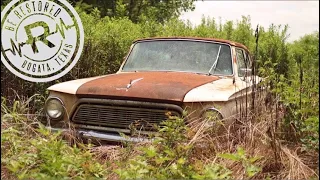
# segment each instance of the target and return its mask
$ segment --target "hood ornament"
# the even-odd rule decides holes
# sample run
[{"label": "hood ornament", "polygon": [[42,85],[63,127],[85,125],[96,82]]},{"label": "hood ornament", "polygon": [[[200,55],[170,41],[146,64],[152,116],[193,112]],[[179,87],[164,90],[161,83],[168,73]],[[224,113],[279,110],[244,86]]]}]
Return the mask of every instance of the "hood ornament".
[{"label": "hood ornament", "polygon": [[144,78],[140,78],[133,80],[131,79],[129,83],[130,84],[127,84],[126,88],[116,88],[117,90],[126,89],[127,92],[129,88],[133,86],[132,85],[139,81],[143,79]]},{"label": "hood ornament", "polygon": [[140,79],[130,80],[130,82],[131,83],[127,84],[127,89],[128,89],[135,83],[143,79],[144,78],[138,78]]}]

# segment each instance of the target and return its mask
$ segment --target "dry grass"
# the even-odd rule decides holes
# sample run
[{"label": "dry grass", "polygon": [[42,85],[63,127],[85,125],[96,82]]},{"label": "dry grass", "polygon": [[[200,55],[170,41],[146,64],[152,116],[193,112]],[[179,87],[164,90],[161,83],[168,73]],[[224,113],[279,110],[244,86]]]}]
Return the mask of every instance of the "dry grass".
[{"label": "dry grass", "polygon": [[[262,170],[250,179],[264,179],[268,178],[273,179],[319,179],[318,163],[319,152],[301,152],[300,143],[290,143],[280,138],[278,124],[282,122],[276,121],[274,112],[265,112],[256,117],[251,117],[246,120],[235,119],[233,124],[228,127],[223,127],[224,131],[217,134],[205,128],[204,123],[193,123],[191,130],[189,144],[194,145],[193,154],[191,158],[196,161],[199,160],[205,164],[211,164],[218,163],[226,167],[232,171],[232,175],[234,179],[247,179],[243,165],[239,162],[223,159],[216,155],[220,153],[235,153],[238,147],[243,147],[246,153],[250,157],[262,157],[254,164]],[[146,146],[148,144],[130,144],[133,146],[129,150],[119,146],[101,146],[92,148],[98,160],[106,162],[114,162],[120,160],[124,160],[139,154],[137,147]],[[115,164],[113,168],[118,168]],[[115,179],[116,177],[111,178]]]},{"label": "dry grass", "polygon": [[[220,158],[217,154],[224,153],[235,153],[238,147],[242,147],[249,157],[263,157],[254,163],[256,166],[261,167],[261,171],[250,179],[265,179],[268,177],[272,179],[319,179],[319,153],[311,151],[302,151],[300,142],[290,142],[280,136],[283,133],[281,127],[281,115],[275,113],[274,108],[268,108],[268,111],[265,109],[258,114],[250,113],[247,118],[235,118],[229,126],[221,126],[219,133],[213,132],[206,128],[205,122],[194,121],[190,127],[191,130],[189,134],[190,138],[189,143],[194,146],[191,158],[195,161],[200,161],[205,165],[218,163],[231,170],[234,179],[246,179],[245,169],[241,163]],[[111,170],[119,168],[115,162],[120,161],[125,162],[129,159],[141,153],[137,147],[148,146],[148,144],[133,144],[129,143],[125,147],[121,146],[109,145],[95,146],[90,150],[95,154],[93,161],[98,161],[102,164],[108,164]],[[76,144],[81,145],[82,141],[77,138],[74,130],[70,127],[70,131],[64,132],[63,137],[71,144]],[[35,121],[21,121],[25,130],[32,131],[30,134],[36,133],[31,126]],[[11,175],[5,167],[1,167],[1,179],[12,179]],[[15,126],[13,121],[5,121],[1,123],[1,130],[6,129],[11,126]],[[119,177],[115,174],[110,174],[109,179],[116,179]],[[295,137],[294,129],[285,133]],[[17,111],[15,115],[23,116]],[[35,119],[33,118],[27,117],[27,119]]]},{"label": "dry grass", "polygon": [[282,123],[280,120],[282,115],[277,114],[271,109],[275,108],[269,108],[269,111],[261,111],[257,116],[252,113],[248,113],[250,116],[246,118],[235,118],[232,124],[227,127],[222,126],[218,134],[204,128],[204,122],[198,124],[194,123],[192,127],[193,135],[189,143],[195,145],[193,159],[197,159],[207,164],[218,163],[232,170],[234,179],[243,179],[246,177],[244,168],[240,162],[223,159],[218,157],[217,154],[222,153],[235,153],[238,147],[242,147],[249,157],[263,157],[254,164],[262,168],[262,170],[251,179],[264,179],[268,177],[272,179],[304,179],[319,178],[319,173],[318,169],[319,163],[318,159],[319,157],[319,152],[305,153],[300,152],[301,148],[301,144],[297,142],[292,143],[280,138],[281,131],[279,127]]}]

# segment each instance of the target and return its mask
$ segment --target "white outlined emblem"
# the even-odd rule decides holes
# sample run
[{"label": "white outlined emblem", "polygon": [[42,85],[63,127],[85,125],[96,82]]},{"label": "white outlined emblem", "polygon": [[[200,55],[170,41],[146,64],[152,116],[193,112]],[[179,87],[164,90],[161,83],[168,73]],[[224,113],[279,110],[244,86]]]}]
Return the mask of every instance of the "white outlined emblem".
[{"label": "white outlined emblem", "polygon": [[65,0],[28,0],[24,1],[18,0],[13,0],[7,5],[1,13],[1,62],[13,73],[23,79],[33,82],[47,82],[52,81],[61,77],[70,71],[75,65],[79,59],[84,45],[84,32],[81,20],[74,8]]}]

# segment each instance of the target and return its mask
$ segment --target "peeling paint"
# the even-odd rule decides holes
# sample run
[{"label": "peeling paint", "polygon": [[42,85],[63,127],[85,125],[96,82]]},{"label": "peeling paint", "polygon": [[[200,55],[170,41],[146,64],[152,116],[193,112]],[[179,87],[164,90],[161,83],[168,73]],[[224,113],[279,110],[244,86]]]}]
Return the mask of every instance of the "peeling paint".
[{"label": "peeling paint", "polygon": [[76,92],[80,86],[87,82],[103,77],[106,77],[104,76],[99,76],[95,77],[87,78],[75,80],[64,82],[50,86],[51,87],[47,88],[49,91],[53,91],[66,93],[71,94],[76,94]]},{"label": "peeling paint", "polygon": [[183,99],[186,93],[195,88],[202,85],[219,79],[218,77],[199,74],[194,73],[180,72],[134,72],[130,73],[119,73],[113,76],[108,76],[94,80],[88,82],[81,85],[78,89],[76,94],[79,96],[92,97],[96,96],[124,98],[132,100],[135,99],[149,99],[153,101],[161,100],[168,101],[173,101],[182,102]]},{"label": "peeling paint", "polygon": [[[236,97],[238,97],[242,96],[246,93],[244,89],[249,88],[247,92],[248,93],[252,92],[251,91],[252,82],[250,79],[247,83],[239,78],[236,78],[236,81],[234,85],[233,83],[233,79],[231,78],[225,78],[227,79],[222,79],[209,83],[203,85],[196,88],[195,88],[187,93],[183,101],[186,102],[200,102],[221,101],[228,101]],[[259,82],[261,78],[257,77],[257,83]]]},{"label": "peeling paint", "polygon": [[233,94],[234,94],[236,90],[234,84],[233,86],[233,81],[232,77],[227,79],[222,79],[209,83],[206,84],[199,87],[195,88],[187,93],[183,101],[186,102],[201,102],[220,101],[228,101],[229,97]]}]

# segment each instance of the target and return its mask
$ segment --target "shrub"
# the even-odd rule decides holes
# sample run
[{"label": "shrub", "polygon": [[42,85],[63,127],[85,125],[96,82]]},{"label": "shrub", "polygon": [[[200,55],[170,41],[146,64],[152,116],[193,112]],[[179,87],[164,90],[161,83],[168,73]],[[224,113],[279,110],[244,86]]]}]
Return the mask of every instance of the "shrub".
[{"label": "shrub", "polygon": [[24,107],[29,103],[22,103],[19,101],[15,101],[13,108],[7,108],[4,99],[1,105],[2,109],[1,138],[1,164],[11,172],[11,174],[19,179],[64,179],[68,178],[75,179],[93,179],[106,177],[108,169],[102,164],[92,161],[93,155],[90,151],[90,145],[82,145],[81,148],[74,146],[70,146],[66,141],[61,138],[61,132],[54,133],[44,127],[39,123],[23,113],[27,110]]},{"label": "shrub", "polygon": [[[158,179],[229,179],[231,172],[225,168],[217,164],[214,164],[206,166],[194,162],[192,158],[192,150],[193,146],[189,144],[189,137],[187,136],[189,129],[182,118],[172,117],[162,123],[163,127],[159,128],[159,134],[155,137],[151,144],[149,144],[140,148],[141,154],[129,159],[128,163],[121,163],[123,166],[116,170],[121,179],[151,179],[153,178]],[[202,168],[196,167],[196,164],[201,167]]]}]

